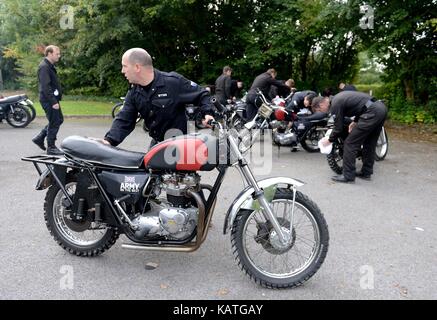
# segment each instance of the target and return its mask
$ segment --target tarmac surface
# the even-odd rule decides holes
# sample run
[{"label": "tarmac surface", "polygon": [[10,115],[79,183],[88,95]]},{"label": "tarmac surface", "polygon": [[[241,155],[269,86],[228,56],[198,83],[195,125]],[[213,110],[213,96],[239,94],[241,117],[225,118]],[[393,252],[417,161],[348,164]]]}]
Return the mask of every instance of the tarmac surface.
[{"label": "tarmac surface", "polygon": [[[257,177],[276,176],[288,176],[307,182],[300,190],[312,199],[321,209],[329,225],[330,241],[327,258],[317,273],[301,287],[287,290],[271,290],[260,287],[243,274],[237,265],[232,254],[229,234],[222,235],[224,217],[229,206],[243,187],[243,181],[235,169],[229,170],[220,191],[212,226],[205,242],[199,250],[193,253],[177,253],[134,251],[123,249],[120,245],[127,239],[122,236],[112,248],[97,258],[84,258],[71,255],[56,244],[46,228],[43,215],[44,191],[34,190],[38,175],[32,163],[20,161],[22,157],[40,154],[40,150],[30,140],[47,122],[42,118],[38,118],[25,129],[15,129],[4,123],[0,123],[0,216],[2,220],[0,227],[0,299],[131,299],[160,300],[198,299],[207,300],[285,300],[320,299],[437,299],[437,144],[404,142],[390,139],[389,152],[385,160],[375,164],[375,173],[370,182],[357,179],[355,184],[338,184],[329,180],[333,173],[327,164],[326,157],[320,153],[312,154],[302,150],[292,154],[289,148],[274,149],[265,153],[263,160],[254,159],[265,168],[256,171]],[[59,141],[71,135],[103,137],[112,120],[105,118],[81,119],[67,118],[58,135]],[[134,151],[145,151],[151,139],[138,127],[119,147]],[[212,184],[217,172],[200,173],[205,182]]]}]

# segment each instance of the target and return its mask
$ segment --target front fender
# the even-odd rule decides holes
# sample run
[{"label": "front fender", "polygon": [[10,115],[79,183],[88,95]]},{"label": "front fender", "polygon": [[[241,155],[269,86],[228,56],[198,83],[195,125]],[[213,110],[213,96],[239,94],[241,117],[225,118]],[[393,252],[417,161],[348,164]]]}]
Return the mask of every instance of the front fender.
[{"label": "front fender", "polygon": [[[233,224],[236,215],[240,209],[253,209],[254,201],[252,195],[254,192],[254,187],[248,186],[239,194],[233,202],[228,211],[226,215],[224,224],[223,233],[226,234]],[[297,187],[302,187],[305,183],[301,181],[294,179],[286,177],[274,177],[272,178],[268,178],[257,181],[259,188],[265,189],[274,186],[282,185],[286,185],[286,188]]]}]

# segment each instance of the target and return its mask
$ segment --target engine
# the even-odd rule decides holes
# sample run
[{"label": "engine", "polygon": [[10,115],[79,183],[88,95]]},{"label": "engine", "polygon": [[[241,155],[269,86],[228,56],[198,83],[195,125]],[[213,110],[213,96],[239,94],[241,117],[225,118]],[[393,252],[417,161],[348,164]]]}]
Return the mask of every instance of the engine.
[{"label": "engine", "polygon": [[[174,174],[162,175],[161,183],[155,183],[153,190],[153,199],[149,201],[150,209],[145,213],[137,216],[132,222],[136,227],[135,236],[139,239],[151,238],[163,236],[169,239],[173,239],[182,240],[188,238],[193,232],[197,225],[198,215],[198,211],[195,200],[187,195],[187,190],[190,189],[196,191],[200,191],[200,176],[194,173],[180,174]],[[159,195],[165,193],[165,197],[158,197]]]}]

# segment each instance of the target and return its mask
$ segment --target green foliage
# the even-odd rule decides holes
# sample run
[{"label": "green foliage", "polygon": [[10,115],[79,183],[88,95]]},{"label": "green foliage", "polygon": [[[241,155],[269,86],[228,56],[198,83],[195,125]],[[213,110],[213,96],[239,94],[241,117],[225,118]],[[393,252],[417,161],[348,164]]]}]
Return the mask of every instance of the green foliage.
[{"label": "green foliage", "polygon": [[389,115],[390,119],[403,123],[409,124],[418,123],[429,124],[433,124],[437,122],[437,104],[435,101],[425,106],[421,105],[416,105],[410,101],[405,100],[401,95],[398,95],[388,102],[389,111]]},{"label": "green foliage", "polygon": [[[92,0],[53,0],[49,1],[33,0],[24,1],[0,0],[0,65],[5,83],[9,86],[22,86],[36,92],[36,69],[42,57],[41,49],[50,43],[61,46],[62,58],[58,68],[65,94],[101,96],[123,96],[129,86],[120,71],[122,53],[133,47],[143,47],[153,56],[155,68],[165,71],[176,71],[201,84],[213,84],[225,64],[234,67],[234,78],[242,79],[247,90],[256,75],[272,67],[277,69],[279,79],[295,78],[298,89],[312,89],[320,91],[326,87],[337,88],[339,81],[357,83],[362,91],[372,90],[374,95],[396,105],[409,101],[408,108],[398,109],[408,111],[404,117],[409,121],[429,122],[434,118],[437,82],[437,63],[435,33],[437,29],[436,19],[432,14],[433,0],[365,1],[374,8],[374,29],[361,29],[359,22],[363,15],[360,11],[361,0],[340,1],[336,0],[232,0]],[[61,29],[59,23],[64,14],[59,11],[64,4],[74,7],[74,27],[70,30]],[[382,62],[386,67],[383,74],[376,62]],[[396,111],[396,107],[390,112],[396,117]]]}]

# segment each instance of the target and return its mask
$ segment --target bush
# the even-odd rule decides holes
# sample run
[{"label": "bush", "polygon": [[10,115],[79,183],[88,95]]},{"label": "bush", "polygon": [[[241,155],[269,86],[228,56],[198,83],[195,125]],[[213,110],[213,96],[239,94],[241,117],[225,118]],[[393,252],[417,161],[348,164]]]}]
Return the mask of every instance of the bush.
[{"label": "bush", "polygon": [[427,124],[433,124],[437,122],[437,101],[433,101],[428,104],[424,106],[415,104],[411,102],[406,101],[402,96],[398,95],[393,98],[388,103],[389,114],[389,118],[395,121],[408,124],[418,123]]}]

